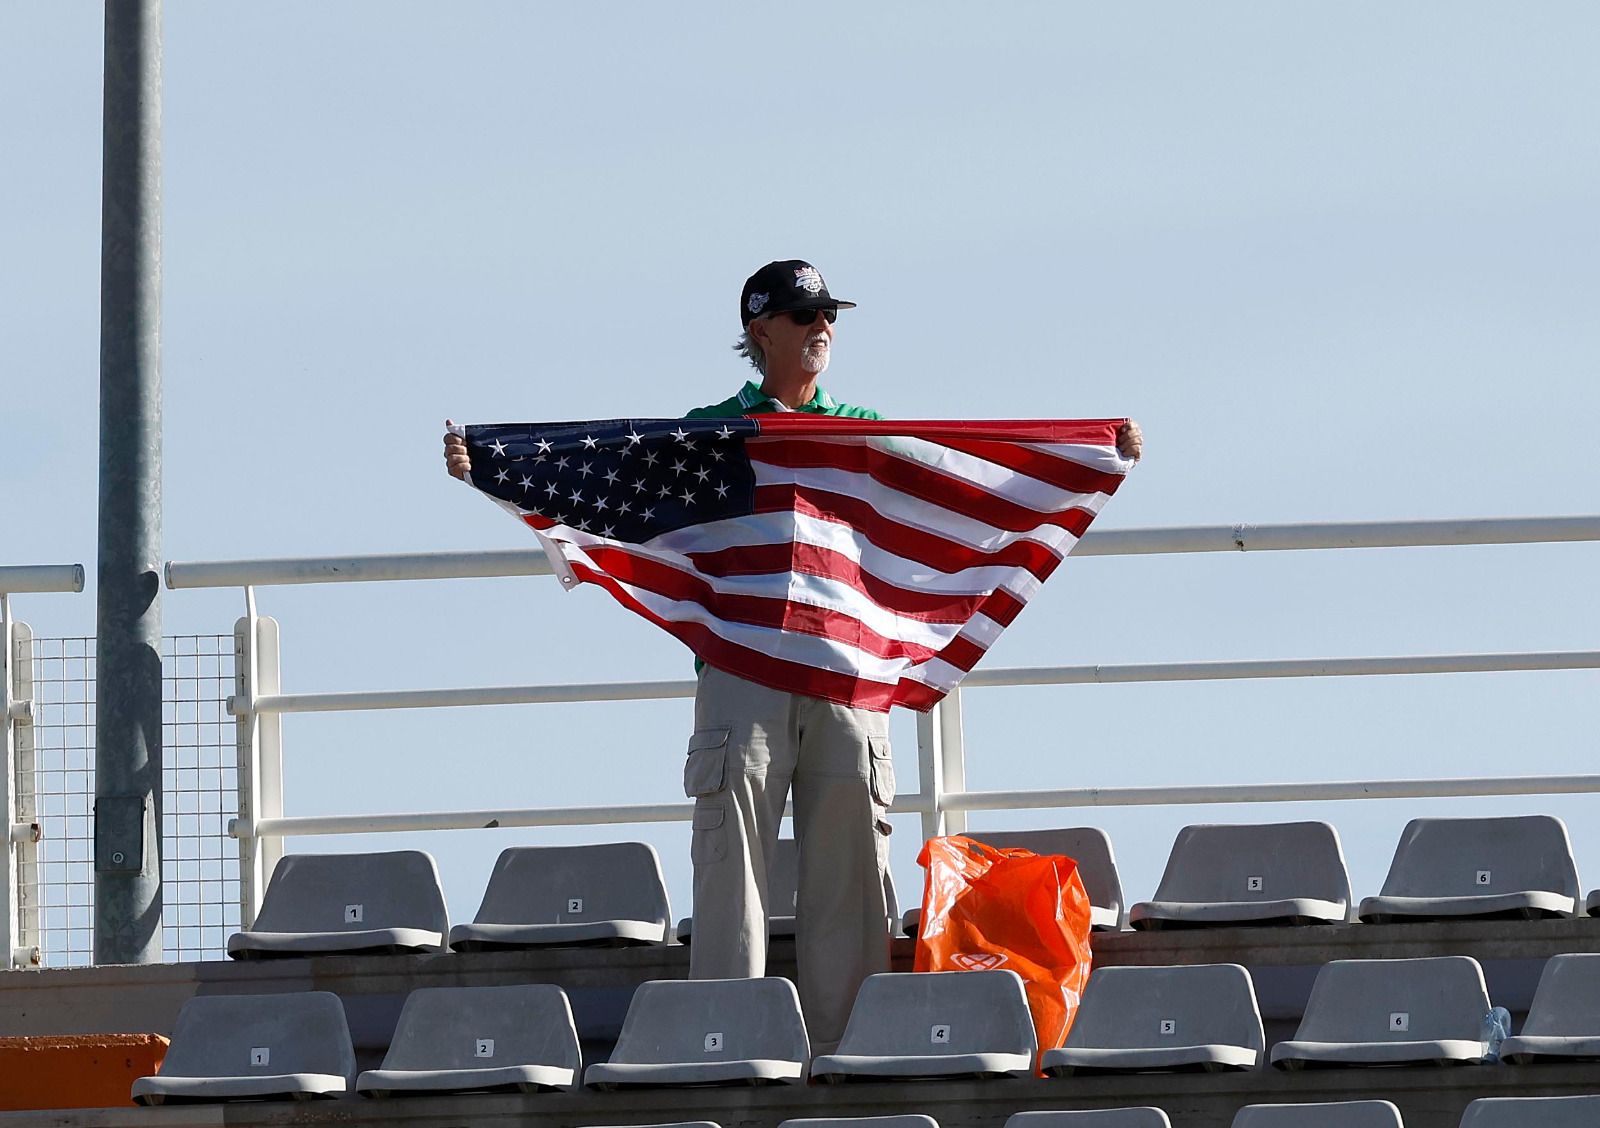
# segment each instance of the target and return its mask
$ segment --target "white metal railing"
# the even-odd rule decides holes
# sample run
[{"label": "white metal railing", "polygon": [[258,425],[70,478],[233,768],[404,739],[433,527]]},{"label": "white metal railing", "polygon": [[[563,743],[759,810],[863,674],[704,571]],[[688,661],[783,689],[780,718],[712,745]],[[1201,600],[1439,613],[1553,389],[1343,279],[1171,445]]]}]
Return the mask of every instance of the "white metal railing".
[{"label": "white metal railing", "polygon": [[[240,622],[239,691],[228,706],[240,722],[240,815],[230,829],[240,843],[244,896],[241,912],[248,923],[284,836],[484,828],[684,821],[692,817],[689,803],[290,817],[283,814],[280,718],[291,713],[685,698],[695,693],[691,680],[284,694],[280,687],[276,622],[257,613],[255,588],[276,585],[546,575],[553,571],[541,551],[533,550],[168,563],[166,580],[173,589],[242,587],[248,613]],[[1600,792],[1600,775],[1536,776],[973,792],[966,790],[960,690],[918,718],[919,791],[896,799],[893,811],[921,813],[925,835],[964,831],[967,811],[1121,805],[1270,802]],[[1353,523],[1194,526],[1090,531],[1076,547],[1077,556],[1487,545],[1600,541],[1600,515]],[[979,669],[965,679],[964,688],[1078,684],[1600,669],[1600,650]]]},{"label": "white metal railing", "polygon": [[0,968],[38,966],[41,957],[31,910],[39,905],[39,889],[28,877],[37,874],[37,846],[44,834],[34,804],[31,784],[34,767],[32,725],[34,717],[31,660],[20,660],[24,645],[31,655],[31,630],[14,618],[10,601],[13,594],[76,593],[83,591],[85,576],[83,565],[49,565],[0,566],[0,727],[3,731],[3,762],[0,766],[0,804],[6,847],[4,894],[0,909],[0,936],[5,945]]}]

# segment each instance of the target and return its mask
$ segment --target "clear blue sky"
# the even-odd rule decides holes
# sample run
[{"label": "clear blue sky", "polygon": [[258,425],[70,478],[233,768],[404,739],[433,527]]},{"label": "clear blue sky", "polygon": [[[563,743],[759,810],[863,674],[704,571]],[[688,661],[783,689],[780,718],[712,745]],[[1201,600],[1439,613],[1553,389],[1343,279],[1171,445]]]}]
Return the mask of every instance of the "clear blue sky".
[{"label": "clear blue sky", "polygon": [[[747,375],[730,349],[741,280],[769,258],[806,257],[858,308],[840,319],[829,390],[889,414],[946,417],[1136,416],[1149,454],[1104,518],[1103,527],[1600,511],[1600,132],[1600,11],[1590,4],[839,4],[167,3],[165,23],[165,548],[174,560],[533,546],[511,520],[442,474],[437,448],[443,417],[476,422],[673,414],[729,395]],[[1592,771],[1600,700],[1594,673],[970,691],[967,696],[969,783],[978,788]],[[1600,635],[1596,545],[1070,561],[993,650],[986,666],[1594,647]],[[0,563],[95,562],[101,5],[2,0],[0,21]],[[288,718],[289,814],[677,799],[690,707],[674,703]],[[297,691],[687,677],[688,655],[593,588],[563,595],[548,579],[264,590],[261,607],[283,623],[286,688]],[[1102,824],[1112,831],[1130,901],[1150,896],[1175,830],[1186,822],[1326,817],[1342,830],[1359,896],[1376,891],[1401,826],[1412,814],[1553,811],[1569,820],[1587,885],[1600,884],[1599,798],[1042,812],[975,825]],[[689,909],[684,827],[575,833],[509,831],[293,842],[294,849],[423,846],[440,857],[455,918],[471,917],[495,852],[509,844],[640,834],[660,847],[678,911]],[[168,632],[226,632],[243,607],[238,593],[167,593]],[[17,600],[41,635],[93,633],[93,593]],[[914,898],[916,819],[897,819],[895,865],[904,898]],[[914,726],[898,716],[894,732],[904,791],[915,789]]]}]

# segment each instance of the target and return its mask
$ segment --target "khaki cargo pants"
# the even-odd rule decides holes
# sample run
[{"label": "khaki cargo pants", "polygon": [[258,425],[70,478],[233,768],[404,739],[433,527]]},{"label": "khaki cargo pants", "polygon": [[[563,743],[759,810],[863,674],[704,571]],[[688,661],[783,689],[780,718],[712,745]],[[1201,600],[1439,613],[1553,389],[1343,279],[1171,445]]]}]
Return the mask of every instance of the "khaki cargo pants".
[{"label": "khaki cargo pants", "polygon": [[787,915],[791,908],[768,903],[767,872],[788,795],[792,788],[799,869],[796,915],[798,988],[814,1053],[832,1052],[841,1037],[857,990],[865,976],[889,969],[889,939],[884,875],[888,865],[887,808],[894,798],[894,775],[888,736],[888,715],[767,688],[708,666],[701,671],[685,770],[685,791],[695,802],[691,853],[695,878],[690,974],[695,979],[760,977],[766,973],[767,915]]}]

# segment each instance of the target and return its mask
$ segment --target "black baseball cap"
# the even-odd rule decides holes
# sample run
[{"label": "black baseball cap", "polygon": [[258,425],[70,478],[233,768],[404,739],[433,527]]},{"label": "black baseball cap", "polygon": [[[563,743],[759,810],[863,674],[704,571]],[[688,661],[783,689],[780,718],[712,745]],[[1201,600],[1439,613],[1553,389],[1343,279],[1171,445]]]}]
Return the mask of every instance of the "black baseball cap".
[{"label": "black baseball cap", "polygon": [[802,260],[783,260],[769,263],[761,268],[746,281],[741,294],[740,305],[741,324],[747,327],[753,318],[767,314],[794,310],[855,308],[856,303],[832,298],[817,268]]}]

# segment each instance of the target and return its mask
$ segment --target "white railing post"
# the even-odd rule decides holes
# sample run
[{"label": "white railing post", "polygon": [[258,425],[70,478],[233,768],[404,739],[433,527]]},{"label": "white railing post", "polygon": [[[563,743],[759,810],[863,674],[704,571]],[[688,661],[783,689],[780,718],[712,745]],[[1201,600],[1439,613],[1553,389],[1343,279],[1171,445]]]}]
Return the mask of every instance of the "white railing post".
[{"label": "white railing post", "polygon": [[[256,727],[256,740],[258,771],[256,781],[255,810],[259,818],[281,818],[284,812],[283,791],[282,716],[275,714],[261,716]],[[276,694],[281,692],[281,671],[279,647],[279,624],[273,617],[259,617],[256,624],[256,650],[255,671],[258,693]],[[263,879],[258,889],[262,892],[284,851],[284,838],[280,835],[267,835],[259,841],[257,854]]]},{"label": "white railing post", "polygon": [[964,834],[967,828],[967,818],[965,809],[944,807],[943,798],[961,796],[966,792],[963,724],[962,719],[962,692],[959,686],[949,693],[941,703],[938,714],[938,725],[940,732],[938,747],[942,762],[941,771],[943,786],[941,797],[943,834]]},{"label": "white railing post", "polygon": [[917,716],[920,791],[927,803],[922,815],[922,839],[948,834],[964,833],[966,829],[965,810],[948,810],[944,802],[947,796],[964,794],[965,790],[964,755],[960,687],[956,687],[931,709]]},{"label": "white railing post", "polygon": [[940,751],[941,735],[939,721],[943,703],[939,702],[926,712],[918,713],[916,717],[917,726],[920,793],[927,802],[921,816],[923,841],[943,834],[942,800],[943,796],[943,759]]},{"label": "white railing post", "polygon": [[[246,588],[247,614],[235,624],[235,701],[231,704],[236,720],[238,822],[253,827],[261,818],[280,818],[283,812],[281,715],[259,713],[254,704],[263,695],[281,692],[278,624],[274,619],[257,615],[253,588]],[[282,837],[259,837],[252,834],[238,836],[240,891],[240,927],[247,930],[254,922],[268,880],[282,852]]]},{"label": "white railing post", "polygon": [[5,896],[0,906],[5,968],[39,966],[41,956],[34,922],[38,903],[36,845],[39,835],[34,792],[34,753],[32,737],[32,635],[27,625],[13,621],[8,595],[0,591],[0,723],[4,736],[0,782],[6,843]]}]

